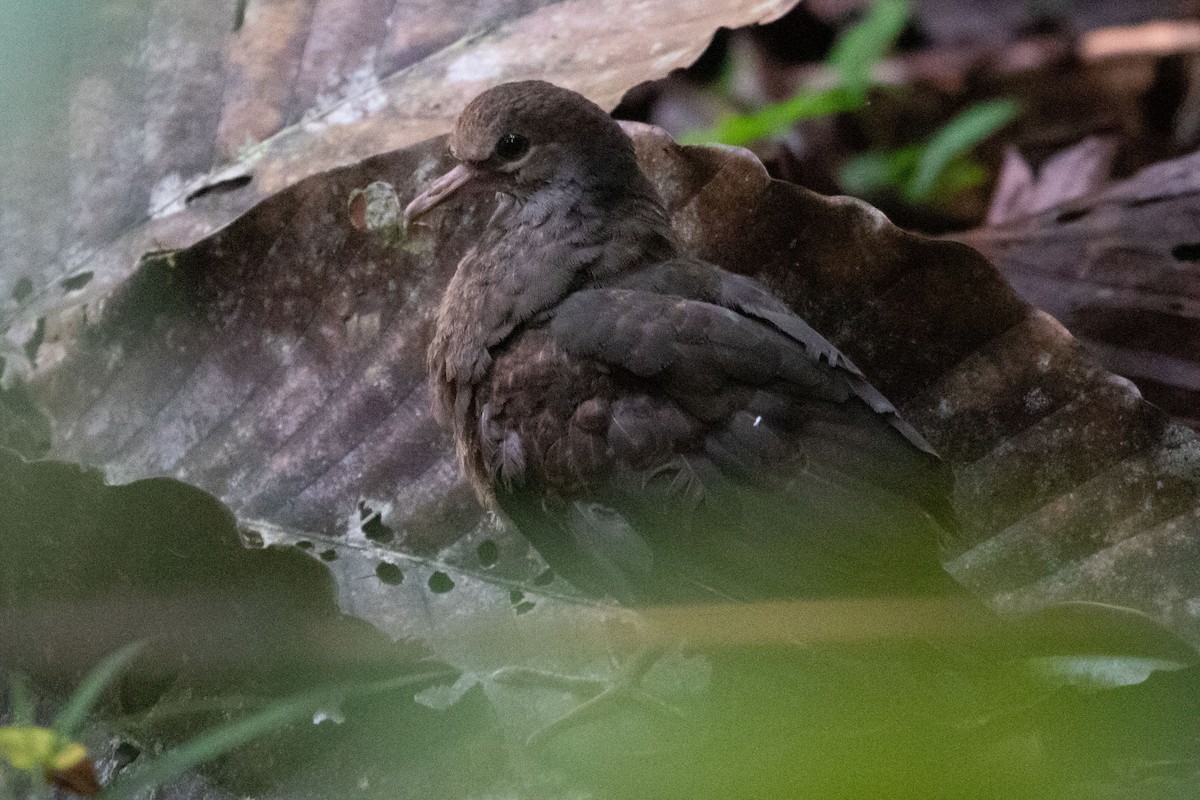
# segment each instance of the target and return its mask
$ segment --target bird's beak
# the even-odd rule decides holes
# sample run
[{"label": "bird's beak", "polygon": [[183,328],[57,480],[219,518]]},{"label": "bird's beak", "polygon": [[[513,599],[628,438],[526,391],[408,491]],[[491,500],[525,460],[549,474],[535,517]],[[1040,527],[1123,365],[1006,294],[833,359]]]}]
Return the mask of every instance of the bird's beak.
[{"label": "bird's beak", "polygon": [[408,204],[404,212],[405,222],[410,223],[442,202],[472,178],[476,174],[474,169],[466,164],[459,164],[449,171],[434,181]]}]

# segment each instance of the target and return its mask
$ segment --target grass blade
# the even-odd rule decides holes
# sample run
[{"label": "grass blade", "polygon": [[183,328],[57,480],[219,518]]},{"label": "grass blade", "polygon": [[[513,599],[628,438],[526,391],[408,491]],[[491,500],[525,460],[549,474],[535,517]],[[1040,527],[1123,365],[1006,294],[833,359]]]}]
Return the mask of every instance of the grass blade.
[{"label": "grass blade", "polygon": [[136,642],[122,648],[108,656],[85,677],[55,721],[54,728],[58,735],[66,739],[72,738],[103,691],[111,684],[115,677],[144,648],[144,642]]},{"label": "grass blade", "polygon": [[262,711],[203,734],[150,760],[131,768],[113,781],[102,794],[102,800],[127,800],[144,789],[159,786],[198,765],[224,754],[252,739],[309,715],[329,695],[322,693],[273,704]]}]

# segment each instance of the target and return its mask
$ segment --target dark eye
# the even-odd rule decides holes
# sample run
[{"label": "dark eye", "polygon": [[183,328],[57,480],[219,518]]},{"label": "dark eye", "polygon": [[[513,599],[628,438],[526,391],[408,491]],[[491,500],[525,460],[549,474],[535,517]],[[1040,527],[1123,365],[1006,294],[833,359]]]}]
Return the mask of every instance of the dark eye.
[{"label": "dark eye", "polygon": [[517,160],[528,152],[530,144],[527,138],[519,134],[510,133],[502,136],[498,141],[495,148],[496,156],[502,160],[508,162]]}]

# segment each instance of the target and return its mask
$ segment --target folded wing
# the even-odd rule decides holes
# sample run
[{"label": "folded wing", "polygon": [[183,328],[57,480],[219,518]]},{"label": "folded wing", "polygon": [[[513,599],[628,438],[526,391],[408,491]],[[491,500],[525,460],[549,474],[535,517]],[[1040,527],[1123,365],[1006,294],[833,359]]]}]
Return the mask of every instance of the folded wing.
[{"label": "folded wing", "polygon": [[[557,464],[551,472],[498,493],[501,504],[557,570],[586,590],[606,592],[626,602],[669,602],[693,599],[934,594],[958,590],[937,561],[939,539],[953,530],[948,472],[921,437],[835,348],[775,300],[758,301],[752,289],[734,284],[725,304],[627,288],[590,289],[574,293],[556,308],[542,327],[526,331],[497,361],[489,407],[502,431],[518,430],[525,447],[549,452],[534,454],[531,464]],[[532,363],[549,365],[538,392],[563,399],[565,408],[588,409],[587,437],[569,424],[549,436],[549,424],[503,418],[522,404],[514,397],[532,378],[512,379],[511,372]],[[588,463],[576,465],[570,459],[586,450]]]}]

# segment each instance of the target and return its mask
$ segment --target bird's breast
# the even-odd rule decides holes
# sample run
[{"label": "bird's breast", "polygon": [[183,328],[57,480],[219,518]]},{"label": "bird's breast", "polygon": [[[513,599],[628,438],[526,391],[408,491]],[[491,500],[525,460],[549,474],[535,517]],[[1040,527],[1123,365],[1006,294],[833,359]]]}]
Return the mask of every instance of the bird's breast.
[{"label": "bird's breast", "polygon": [[649,467],[669,459],[699,437],[699,426],[694,420],[685,422],[679,408],[655,399],[603,362],[570,354],[557,345],[543,328],[521,331],[508,346],[496,353],[487,378],[474,397],[478,456],[476,461],[479,477],[488,486],[519,484],[538,491],[551,490],[569,494],[586,494],[625,467]]}]

